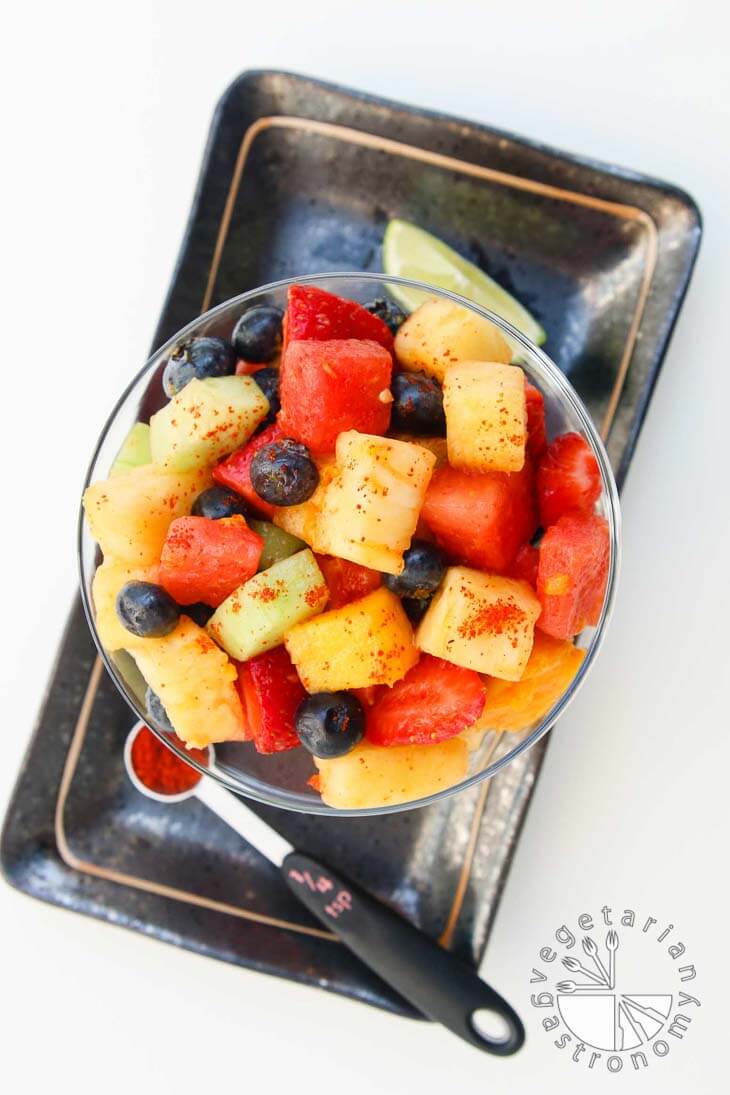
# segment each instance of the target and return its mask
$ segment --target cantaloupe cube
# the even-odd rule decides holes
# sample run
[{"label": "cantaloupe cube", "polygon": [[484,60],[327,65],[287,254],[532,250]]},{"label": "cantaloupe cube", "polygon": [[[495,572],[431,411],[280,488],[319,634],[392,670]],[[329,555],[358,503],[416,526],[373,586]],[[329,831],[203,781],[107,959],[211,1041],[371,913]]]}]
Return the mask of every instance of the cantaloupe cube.
[{"label": "cantaloupe cube", "polygon": [[337,474],[326,489],[317,526],[318,550],[389,574],[399,574],[403,568],[403,552],[409,547],[436,460],[435,455],[422,446],[378,436],[348,431],[339,435],[336,445]]},{"label": "cantaloupe cube", "polygon": [[268,413],[269,403],[261,389],[250,376],[225,376],[192,380],[150,419],[150,442],[152,458],[160,466],[182,470],[212,466],[217,460],[243,445]]},{"label": "cantaloupe cube", "polygon": [[475,726],[496,731],[518,731],[529,728],[547,713],[566,691],[576,675],[586,653],[568,641],[558,640],[536,629],[533,649],[521,680],[514,683],[491,678],[486,681],[486,698],[484,710]]},{"label": "cantaloupe cube", "polygon": [[391,685],[402,678],[418,659],[419,655],[414,643],[412,630],[398,597],[382,586],[367,596],[294,627],[286,636],[285,645],[305,687],[310,692],[363,688],[379,684]]},{"label": "cantaloupe cube", "polygon": [[493,323],[464,307],[448,300],[434,299],[424,303],[401,325],[395,338],[394,351],[399,364],[407,371],[423,371],[442,382],[448,368],[460,361],[483,361],[509,363],[513,351],[500,331]]},{"label": "cantaloupe cube", "polygon": [[178,472],[165,470],[153,464],[147,464],[111,478],[91,484],[84,493],[83,504],[91,533],[100,546],[104,555],[139,566],[146,566],[158,563],[168,527],[175,518],[189,513],[194,498],[211,483],[207,471]]},{"label": "cantaloupe cube", "polygon": [[341,809],[362,809],[419,800],[453,786],[466,777],[468,766],[468,752],[465,742],[457,737],[435,744],[380,747],[364,741],[348,754],[334,759],[315,759],[319,774],[322,800],[329,805]]},{"label": "cantaloupe cube", "polygon": [[447,431],[448,459],[452,466],[469,471],[520,471],[524,465],[527,434],[527,420],[524,372],[520,367],[506,364],[477,362],[463,362],[450,367],[444,379],[443,392]]},{"label": "cantaloupe cube", "polygon": [[189,746],[200,748],[212,743],[246,739],[242,709],[236,685],[237,669],[227,656],[200,627],[183,615],[176,629],[169,635],[159,638],[147,638],[131,652],[140,671],[150,687],[159,697],[178,736]]},{"label": "cantaloupe cube", "polygon": [[116,597],[123,585],[130,581],[140,581],[156,583],[158,579],[158,568],[156,564],[146,567],[133,566],[122,561],[107,558],[96,570],[92,585],[92,597],[95,613],[96,628],[103,646],[110,652],[122,649],[132,650],[148,640],[134,635],[123,626],[116,612]]},{"label": "cantaloupe cube", "polygon": [[466,567],[450,567],[418,629],[416,643],[422,650],[461,666],[505,680],[516,681],[521,679],[532,649],[535,623],[540,613],[540,604],[534,592],[526,582],[488,574]]}]

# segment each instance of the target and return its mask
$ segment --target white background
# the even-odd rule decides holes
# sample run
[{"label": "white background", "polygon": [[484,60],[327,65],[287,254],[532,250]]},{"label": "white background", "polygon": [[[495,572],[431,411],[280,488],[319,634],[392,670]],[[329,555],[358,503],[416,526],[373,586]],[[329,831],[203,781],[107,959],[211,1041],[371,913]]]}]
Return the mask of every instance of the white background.
[{"label": "white background", "polygon": [[[483,973],[525,1013],[530,1041],[522,1054],[506,1062],[484,1057],[436,1028],[407,1023],[325,994],[209,961],[0,889],[0,1086],[9,1091],[93,1092],[218,1090],[439,1092],[457,1085],[510,1093],[634,1090],[664,1093],[725,1090],[727,940],[728,582],[728,421],[729,83],[726,17],[713,2],[518,3],[310,3],[135,2],[111,5],[18,3],[4,18],[2,80],[2,391],[0,428],[5,474],[2,549],[3,738],[0,796],[5,803],[25,747],[76,581],[74,535],[79,486],[98,429],[124,383],[144,360],[180,242],[213,105],[230,80],[245,67],[289,68],[488,123],[675,182],[692,192],[705,216],[705,236],[696,272],[624,493],[625,560],[615,620],[599,665],[553,739],[488,950]],[[697,967],[702,1006],[685,1041],[642,1076],[591,1074],[556,1050],[527,1007],[527,981],[536,950],[563,920],[604,904],[630,906],[677,925]],[[165,1047],[184,1046],[184,1060],[169,1066]]]}]

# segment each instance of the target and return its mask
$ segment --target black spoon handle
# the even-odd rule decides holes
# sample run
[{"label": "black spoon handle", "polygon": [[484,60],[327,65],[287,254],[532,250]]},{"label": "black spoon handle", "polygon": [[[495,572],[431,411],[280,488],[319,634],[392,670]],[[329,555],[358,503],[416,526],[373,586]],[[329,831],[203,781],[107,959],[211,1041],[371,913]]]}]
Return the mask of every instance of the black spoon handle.
[{"label": "black spoon handle", "polygon": [[[474,972],[413,926],[348,880],[312,858],[294,851],[284,858],[281,869],[289,887],[310,912],[341,938],[351,951],[422,1013],[478,1048],[499,1055],[514,1054],[524,1043],[524,1027],[512,1007]],[[497,1038],[480,1032],[474,1024],[474,1015],[482,1009],[498,1014],[505,1036]]]}]

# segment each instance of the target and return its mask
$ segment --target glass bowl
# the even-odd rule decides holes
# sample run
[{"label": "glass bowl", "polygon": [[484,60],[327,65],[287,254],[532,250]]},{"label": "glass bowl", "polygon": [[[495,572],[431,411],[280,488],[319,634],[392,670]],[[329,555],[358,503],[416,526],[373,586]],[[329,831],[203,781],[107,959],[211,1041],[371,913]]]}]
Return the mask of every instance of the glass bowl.
[{"label": "glass bowl", "polygon": [[[426,805],[485,780],[533,745],[548,731],[576,694],[594,662],[607,627],[615,595],[620,555],[620,516],[617,490],[601,439],[578,395],[556,365],[540,350],[504,320],[458,295],[413,281],[372,273],[334,273],[283,280],[237,296],[201,315],[158,350],[126,388],[104,426],[91,461],[85,484],[107,477],[115,457],[133,423],[146,420],[166,402],[161,381],[164,364],[173,346],[185,335],[215,335],[229,338],[241,312],[254,305],[284,306],[289,285],[307,283],[363,303],[384,296],[398,296],[398,287],[424,290],[424,299],[435,296],[452,300],[493,321],[513,343],[516,357],[529,379],[539,387],[545,398],[548,437],[571,430],[581,433],[589,441],[599,465],[603,488],[596,509],[608,521],[610,536],[610,560],[607,589],[602,614],[597,627],[584,629],[577,641],[587,652],[573,683],[542,720],[518,733],[489,734],[471,757],[468,776],[453,786],[419,800],[363,809],[342,810],[326,806],[305,781],[315,772],[311,756],[303,749],[272,755],[259,755],[250,742],[217,744],[215,766],[201,770],[238,794],[281,808],[309,813],[349,816],[384,814]],[[101,555],[90,534],[81,511],[79,523],[79,555],[82,597],[92,634],[105,665],[137,719],[141,719],[181,757],[198,768],[184,750],[171,745],[163,730],[146,712],[144,702],[145,684],[131,656],[122,651],[111,655],[102,647],[95,625],[91,589],[92,580]]]}]

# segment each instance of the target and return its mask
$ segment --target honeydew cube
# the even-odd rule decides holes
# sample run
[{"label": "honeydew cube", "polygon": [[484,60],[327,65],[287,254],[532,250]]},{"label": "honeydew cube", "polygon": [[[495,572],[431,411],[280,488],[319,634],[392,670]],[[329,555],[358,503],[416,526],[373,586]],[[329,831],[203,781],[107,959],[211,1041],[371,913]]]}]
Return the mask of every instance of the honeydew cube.
[{"label": "honeydew cube", "polygon": [[422,371],[442,382],[448,369],[459,361],[483,361],[509,363],[513,351],[498,328],[488,320],[467,308],[447,300],[434,299],[426,302],[410,315],[399,329],[395,339],[394,352],[400,366],[407,371]]},{"label": "honeydew cube", "polygon": [[444,379],[443,393],[447,430],[448,459],[451,465],[460,469],[479,472],[496,471],[512,472],[521,470],[524,465],[527,434],[527,420],[524,372],[517,366],[499,363],[463,362],[450,367]]},{"label": "honeydew cube", "polygon": [[148,566],[158,563],[168,528],[175,518],[189,513],[193,500],[211,481],[206,471],[181,472],[163,469],[154,464],[147,464],[111,478],[91,484],[84,493],[83,503],[90,530],[105,555],[138,566]]},{"label": "honeydew cube", "polygon": [[219,459],[245,443],[268,412],[270,403],[251,376],[224,376],[191,381],[150,419],[150,442],[153,461],[163,467],[185,470],[211,466]]},{"label": "honeydew cube", "polygon": [[311,551],[305,549],[260,572],[239,587],[219,606],[207,625],[208,633],[233,659],[245,661],[280,644],[292,628],[322,611],[327,601],[328,591],[324,578]]},{"label": "honeydew cube", "polygon": [[150,463],[152,459],[150,444],[150,426],[144,423],[138,422],[133,425],[124,441],[116,457],[109,474],[111,477],[125,473],[134,468]]},{"label": "honeydew cube", "polygon": [[535,623],[541,610],[539,601],[527,583],[459,566],[448,569],[441,587],[435,596],[418,629],[416,642],[420,649],[461,666],[505,680],[516,681],[521,679],[533,647]]},{"label": "honeydew cube", "polygon": [[413,640],[412,629],[398,597],[384,586],[367,595],[340,608],[328,611],[290,630],[285,638],[285,645],[303,683],[308,692],[336,691],[381,684],[390,685],[401,679],[418,660],[419,654]]},{"label": "honeydew cube", "polygon": [[316,536],[319,550],[385,573],[398,574],[403,570],[403,553],[410,544],[436,460],[433,453],[419,445],[354,431],[339,434],[336,445],[337,473],[325,490]]},{"label": "honeydew cube", "polygon": [[363,809],[419,800],[453,786],[466,777],[468,768],[468,748],[459,736],[439,743],[426,745],[375,746],[365,740],[345,756],[329,759],[314,759],[319,772],[320,788],[323,801],[330,806],[341,809]]}]

